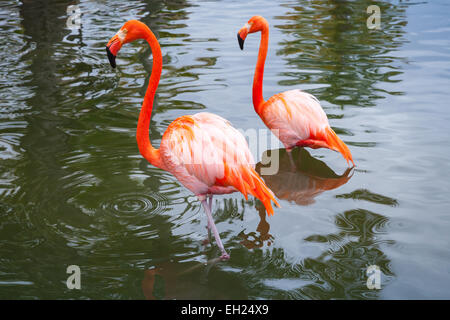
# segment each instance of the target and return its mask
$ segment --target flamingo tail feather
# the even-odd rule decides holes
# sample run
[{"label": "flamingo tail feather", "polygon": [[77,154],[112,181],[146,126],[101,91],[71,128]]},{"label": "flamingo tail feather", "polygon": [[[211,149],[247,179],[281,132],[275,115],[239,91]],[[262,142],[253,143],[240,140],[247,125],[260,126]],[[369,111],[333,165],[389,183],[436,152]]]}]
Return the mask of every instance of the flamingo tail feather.
[{"label": "flamingo tail feather", "polygon": [[237,189],[247,198],[247,194],[250,194],[259,199],[263,204],[266,209],[268,215],[270,216],[274,214],[274,212],[271,201],[278,207],[280,206],[276,199],[274,194],[267,186],[262,179],[258,174],[252,167],[248,166],[240,166],[239,169],[227,167],[226,173],[224,179],[220,182],[224,185],[229,185],[233,186]]},{"label": "flamingo tail feather", "polygon": [[330,127],[328,127],[325,131],[325,141],[330,149],[334,150],[341,153],[348,163],[351,161],[354,167],[354,165],[355,165],[350,151],[346,144],[342,141]]}]

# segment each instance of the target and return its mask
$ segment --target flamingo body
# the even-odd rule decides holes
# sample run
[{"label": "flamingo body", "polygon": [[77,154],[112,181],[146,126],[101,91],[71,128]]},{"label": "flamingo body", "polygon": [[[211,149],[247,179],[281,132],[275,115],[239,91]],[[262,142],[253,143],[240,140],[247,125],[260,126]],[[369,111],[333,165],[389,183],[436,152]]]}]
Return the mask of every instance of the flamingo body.
[{"label": "flamingo body", "polygon": [[254,167],[254,160],[248,148],[247,143],[242,134],[232,127],[228,121],[219,116],[207,112],[178,118],[171,123],[164,134],[160,147],[161,156],[167,171],[171,172],[183,185],[197,195],[230,193],[238,190],[232,186],[223,186],[216,183],[218,179],[223,179],[227,159],[234,156],[226,152],[241,153],[240,164],[244,166]]},{"label": "flamingo body", "polygon": [[240,191],[247,197],[248,193],[260,198],[267,207],[267,212],[272,215],[273,211],[270,205],[270,200],[275,200],[272,193],[265,185],[254,169],[255,163],[244,136],[226,120],[219,116],[205,112],[187,116],[183,116],[176,119],[169,125],[163,136],[159,149],[163,168],[171,173],[187,188],[200,197],[210,194],[225,194]]},{"label": "flamingo body", "polygon": [[310,94],[297,89],[274,95],[270,99],[263,103],[259,110],[259,115],[268,128],[278,137],[288,151],[297,146],[301,147],[320,148],[328,148],[341,153],[347,161],[353,162],[351,154],[348,148],[336,134],[329,125],[328,119],[317,98]]},{"label": "flamingo body", "polygon": [[299,142],[311,139],[325,132],[325,129],[329,127],[328,119],[325,113],[321,107],[317,99],[311,94],[297,90],[291,90],[273,96],[263,104],[260,116],[263,121],[269,129],[271,129],[284,145],[286,149],[291,149],[296,146]]}]

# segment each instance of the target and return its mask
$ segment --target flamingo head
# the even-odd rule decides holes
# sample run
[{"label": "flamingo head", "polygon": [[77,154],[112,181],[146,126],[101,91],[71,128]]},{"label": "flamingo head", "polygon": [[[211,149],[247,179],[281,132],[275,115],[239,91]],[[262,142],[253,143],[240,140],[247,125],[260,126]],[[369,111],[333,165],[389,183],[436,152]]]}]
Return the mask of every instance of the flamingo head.
[{"label": "flamingo head", "polygon": [[264,30],[268,27],[268,24],[266,20],[261,16],[253,16],[239,31],[237,35],[238,40],[241,50],[243,50],[244,46],[244,42],[248,34]]},{"label": "flamingo head", "polygon": [[139,39],[146,38],[145,30],[149,28],[143,23],[139,21],[135,20],[128,20],[120,29],[109,41],[106,46],[106,50],[109,61],[112,67],[115,68],[116,64],[115,60],[118,52],[121,48],[123,44]]}]

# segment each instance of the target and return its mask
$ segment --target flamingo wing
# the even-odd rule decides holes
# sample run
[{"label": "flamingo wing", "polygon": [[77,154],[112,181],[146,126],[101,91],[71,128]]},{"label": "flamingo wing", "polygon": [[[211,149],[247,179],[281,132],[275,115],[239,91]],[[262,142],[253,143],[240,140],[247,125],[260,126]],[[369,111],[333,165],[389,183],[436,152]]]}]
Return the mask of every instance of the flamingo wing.
[{"label": "flamingo wing", "polygon": [[298,141],[306,140],[320,132],[324,131],[329,125],[327,117],[320,104],[314,96],[300,90],[291,90],[272,96],[264,105],[261,117],[265,123],[278,137],[287,148],[291,148],[295,146]]},{"label": "flamingo wing", "polygon": [[310,94],[299,90],[291,90],[273,96],[264,104],[260,116],[264,122],[280,140],[288,150],[296,146],[316,148],[325,147],[340,152],[348,162],[353,161],[350,151],[343,141],[339,138],[331,128],[329,124],[328,119],[317,98]]},{"label": "flamingo wing", "polygon": [[199,113],[191,116],[184,116],[176,119],[168,127],[162,139],[160,150],[162,158],[166,168],[170,172],[189,189],[197,195],[204,195],[210,193],[220,194],[238,191],[242,192],[246,198],[248,193],[260,199],[266,207],[268,213],[272,214],[271,200],[277,203],[273,194],[254,169],[255,162],[244,137],[239,131],[232,127],[228,121],[216,115],[209,113]]}]

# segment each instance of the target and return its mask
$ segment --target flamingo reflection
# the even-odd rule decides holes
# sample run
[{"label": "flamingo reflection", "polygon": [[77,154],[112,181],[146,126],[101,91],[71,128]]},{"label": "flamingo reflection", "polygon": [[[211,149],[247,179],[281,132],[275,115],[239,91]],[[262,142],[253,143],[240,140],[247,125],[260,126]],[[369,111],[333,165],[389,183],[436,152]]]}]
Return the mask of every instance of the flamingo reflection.
[{"label": "flamingo reflection", "polygon": [[[171,300],[176,299],[183,300],[190,299],[199,300],[211,299],[215,300],[244,299],[248,299],[246,290],[242,285],[239,277],[226,271],[214,267],[221,261],[220,257],[215,257],[206,262],[192,261],[172,261],[161,262],[155,266],[144,271],[144,277],[142,281],[142,289],[144,296],[147,300]],[[210,278],[223,280],[216,283],[215,281],[211,282]]]},{"label": "flamingo reflection", "polygon": [[274,152],[279,152],[279,169],[276,174],[268,175],[264,175],[261,169],[265,167],[261,162],[256,165],[256,171],[261,174],[266,183],[276,195],[280,199],[291,201],[299,205],[309,205],[315,202],[314,198],[323,192],[335,189],[343,185],[349,181],[353,174],[352,168],[348,168],[341,176],[337,174],[323,162],[311,156],[309,152],[303,148],[297,148],[292,151],[292,160],[289,156],[285,149],[273,150],[268,150],[262,158],[269,157]]},{"label": "flamingo reflection", "polygon": [[[285,149],[273,150],[269,150],[263,155],[263,159],[271,156],[272,152],[279,152],[279,168],[276,174],[265,174],[261,169],[265,167],[261,162],[256,165],[256,170],[263,178],[267,185],[275,194],[280,199],[287,200],[303,206],[309,205],[315,202],[314,198],[323,192],[335,189],[343,185],[349,181],[353,174],[353,168],[347,168],[345,172],[341,175],[337,174],[323,162],[311,156],[309,152],[303,148],[297,148],[292,150],[292,157],[289,156]],[[272,243],[274,238],[269,232],[270,226],[266,219],[265,207],[257,203],[256,207],[259,211],[260,221],[255,232],[246,233],[243,231],[238,235],[242,239],[241,244],[249,249],[260,248],[266,243],[269,247]]]},{"label": "flamingo reflection", "polygon": [[[272,243],[274,238],[269,232],[270,228],[270,224],[266,220],[266,212],[264,207],[261,203],[257,202],[256,207],[259,213],[260,221],[256,229],[256,232],[252,232],[246,233],[243,231],[240,232],[239,237],[243,239],[240,243],[249,249],[257,248],[261,248],[265,242],[269,247]],[[259,234],[255,233],[259,231]]]}]

